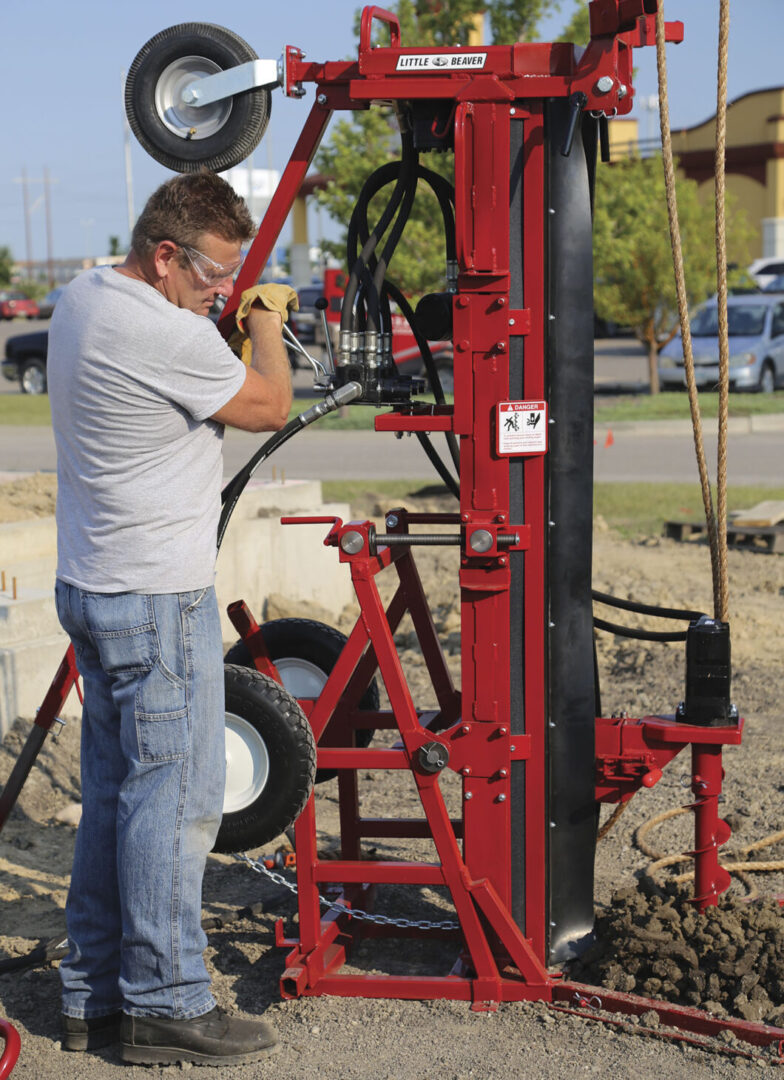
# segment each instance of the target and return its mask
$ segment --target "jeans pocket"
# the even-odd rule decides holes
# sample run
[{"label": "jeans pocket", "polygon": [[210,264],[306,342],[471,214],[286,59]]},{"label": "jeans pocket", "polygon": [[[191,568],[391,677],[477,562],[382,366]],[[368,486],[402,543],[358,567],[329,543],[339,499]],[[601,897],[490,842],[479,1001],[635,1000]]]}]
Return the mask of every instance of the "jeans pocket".
[{"label": "jeans pocket", "polygon": [[148,672],[160,659],[160,649],[154,615],[149,597],[142,594],[99,594],[83,592],[81,597],[84,621],[99,656],[103,670],[110,675],[126,672]]},{"label": "jeans pocket", "polygon": [[188,712],[187,707],[168,713],[157,712],[152,714],[136,710],[136,729],[140,762],[153,763],[182,759],[187,755],[190,743]]}]

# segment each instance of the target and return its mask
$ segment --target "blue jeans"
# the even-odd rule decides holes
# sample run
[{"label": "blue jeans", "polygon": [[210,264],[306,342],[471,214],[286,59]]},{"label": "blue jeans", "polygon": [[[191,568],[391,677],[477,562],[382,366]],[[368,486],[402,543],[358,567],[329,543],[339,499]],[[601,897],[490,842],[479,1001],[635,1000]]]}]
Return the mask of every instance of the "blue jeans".
[{"label": "blue jeans", "polygon": [[201,897],[204,868],[221,820],[225,781],[224,699],[221,629],[214,589],[168,594],[100,594],[87,592],[57,580],[56,600],[59,619],[73,642],[84,687],[81,756],[82,809],[66,911],[69,951],[60,966],[65,1014],[79,1018],[99,1016],[123,1009],[126,1013],[186,1019],[202,1015],[214,1007],[203,954],[207,939],[201,928]]}]

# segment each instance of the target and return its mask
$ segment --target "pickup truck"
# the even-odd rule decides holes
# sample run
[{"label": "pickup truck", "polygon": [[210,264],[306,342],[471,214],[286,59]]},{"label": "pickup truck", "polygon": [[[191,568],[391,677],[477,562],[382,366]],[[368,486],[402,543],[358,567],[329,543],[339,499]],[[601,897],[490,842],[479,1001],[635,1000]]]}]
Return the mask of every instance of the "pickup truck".
[{"label": "pickup truck", "polygon": [[48,341],[48,331],[42,330],[13,336],[7,339],[5,347],[5,357],[1,364],[3,376],[10,381],[18,381],[24,394],[44,394],[47,390],[46,364]]}]

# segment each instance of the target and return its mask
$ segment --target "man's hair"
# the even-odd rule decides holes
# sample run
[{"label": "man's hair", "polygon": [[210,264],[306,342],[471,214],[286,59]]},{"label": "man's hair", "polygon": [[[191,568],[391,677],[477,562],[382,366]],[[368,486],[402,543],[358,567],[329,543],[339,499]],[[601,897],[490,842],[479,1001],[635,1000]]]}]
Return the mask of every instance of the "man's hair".
[{"label": "man's hair", "polygon": [[227,240],[244,242],[254,236],[256,230],[245,201],[219,176],[205,169],[198,172],[178,175],[163,183],[149,198],[133,229],[131,244],[133,251],[140,257],[147,255],[163,240],[170,240],[178,244],[197,248],[203,235],[208,232]]}]

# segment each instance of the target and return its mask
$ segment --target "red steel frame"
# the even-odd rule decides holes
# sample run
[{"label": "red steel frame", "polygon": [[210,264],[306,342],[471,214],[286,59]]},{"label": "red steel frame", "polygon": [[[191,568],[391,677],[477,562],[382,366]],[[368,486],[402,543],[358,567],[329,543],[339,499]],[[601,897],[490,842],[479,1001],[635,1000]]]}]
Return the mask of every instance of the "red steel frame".
[{"label": "red steel frame", "polygon": [[[545,464],[542,453],[525,459],[525,522],[510,522],[508,500],[509,461],[495,453],[494,407],[507,398],[509,338],[525,334],[525,387],[528,400],[545,399],[544,332],[544,99],[583,92],[587,109],[625,113],[632,107],[632,47],[653,43],[656,0],[593,0],[590,6],[593,39],[578,62],[570,45],[524,44],[474,49],[487,55],[482,71],[452,70],[422,73],[398,69],[399,57],[460,51],[401,47],[397,19],[379,7],[364,8],[358,62],[306,63],[298,49],[286,48],[286,92],[300,97],[303,82],[316,83],[316,99],[219,325],[228,334],[239,296],[260,276],[334,110],[365,109],[373,102],[436,98],[454,101],[458,290],[453,307],[455,404],[425,417],[394,411],[377,417],[377,431],[453,431],[460,439],[461,506],[457,515],[410,515],[397,510],[389,531],[407,532],[410,524],[444,524],[461,533],[461,692],[452,685],[410,547],[374,546],[372,522],[333,523],[327,539],[349,569],[362,613],[318,700],[304,703],[319,746],[318,767],[338,770],[342,858],[326,861],[317,857],[315,800],[312,796],[296,825],[299,939],[289,941],[277,927],[277,941],[291,949],[280,985],[283,996],[328,993],[352,996],[471,1000],[474,1008],[495,1008],[500,1001],[539,999],[579,1010],[598,999],[593,989],[566,982],[546,968],[545,855],[546,851]],[[727,876],[718,863],[718,849],[730,833],[718,815],[722,744],[740,742],[741,726],[705,729],[675,723],[671,718],[647,717],[641,720],[596,719],[597,801],[619,801],[656,782],[664,765],[686,746],[692,744],[696,882],[694,902],[703,910],[727,885]],[[459,955],[449,973],[394,977],[340,973],[356,937],[390,933],[352,917],[351,908],[368,908],[377,884],[446,885],[456,910],[460,930],[426,931],[455,940]],[[410,769],[425,815],[416,819],[363,819],[359,814],[357,772],[369,769]],[[601,991],[600,1007],[627,1014],[657,1009],[665,1023],[709,1035],[729,1027],[752,1045],[782,1040],[784,1032],[628,995]],[[525,735],[511,735],[509,695],[510,551],[524,553]],[[523,123],[525,153],[523,218],[524,310],[510,307],[509,224],[510,126]],[[510,915],[510,769],[513,761],[525,762],[525,928],[518,927]],[[440,707],[435,714],[416,710],[392,636],[407,611],[411,616]],[[369,837],[432,838],[438,862],[363,861],[360,841]],[[462,778],[462,815],[451,820],[439,784],[439,776],[418,765],[421,747],[439,743]],[[70,649],[35,723],[48,731],[78,674]],[[230,612],[258,667],[274,675],[253,619],[241,601]],[[359,726],[398,729],[401,743],[392,749],[356,749],[352,733]],[[359,712],[359,699],[377,669],[392,704],[389,713]],[[376,588],[376,575],[394,568],[399,588],[385,611]],[[318,890],[323,885],[343,885],[342,904],[323,913]],[[371,49],[371,31],[376,21],[389,25],[391,45]],[[478,528],[491,533],[492,547],[479,556],[469,543]],[[682,24],[668,23],[667,40],[682,40]],[[596,83],[607,75],[614,89],[601,95]],[[498,535],[516,533],[513,546],[498,545]],[[350,532],[357,541],[347,554],[340,542]]]}]

